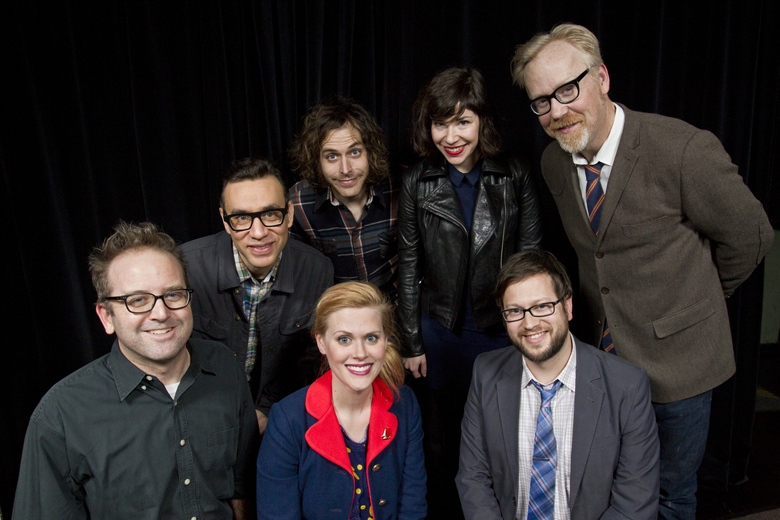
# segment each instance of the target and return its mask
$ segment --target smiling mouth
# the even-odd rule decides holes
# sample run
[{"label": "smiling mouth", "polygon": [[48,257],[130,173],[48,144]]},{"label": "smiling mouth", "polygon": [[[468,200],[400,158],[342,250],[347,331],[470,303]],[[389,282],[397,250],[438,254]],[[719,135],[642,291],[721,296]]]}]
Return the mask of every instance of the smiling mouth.
[{"label": "smiling mouth", "polygon": [[537,342],[539,340],[547,334],[547,331],[537,331],[539,332],[534,332],[529,334],[525,334],[523,337],[529,341],[533,343]]},{"label": "smiling mouth", "polygon": [[458,147],[443,147],[445,151],[448,155],[455,156],[460,155],[463,151],[466,145],[462,145]]},{"label": "smiling mouth", "polygon": [[367,375],[370,371],[373,365],[374,364],[367,364],[363,365],[345,365],[349,372],[355,375]]},{"label": "smiling mouth", "polygon": [[173,330],[172,326],[171,328],[164,329],[148,330],[144,332],[146,332],[153,335],[163,335],[168,333]]},{"label": "smiling mouth", "polygon": [[259,254],[260,255],[269,253],[272,248],[273,244],[274,243],[269,243],[271,244],[259,245],[252,245],[248,246],[251,251],[255,254]]}]

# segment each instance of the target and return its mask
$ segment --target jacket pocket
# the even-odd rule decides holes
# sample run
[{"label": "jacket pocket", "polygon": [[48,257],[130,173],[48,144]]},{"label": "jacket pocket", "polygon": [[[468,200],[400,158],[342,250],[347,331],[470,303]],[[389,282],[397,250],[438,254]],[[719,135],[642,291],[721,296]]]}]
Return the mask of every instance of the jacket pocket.
[{"label": "jacket pocket", "polygon": [[313,323],[313,311],[291,318],[280,320],[279,329],[281,334],[287,336],[303,331],[310,327]]},{"label": "jacket pocket", "polygon": [[629,237],[636,237],[650,234],[663,230],[672,224],[672,219],[668,216],[662,216],[645,222],[633,224],[623,224],[623,230],[625,235]]},{"label": "jacket pocket", "polygon": [[706,298],[687,308],[654,321],[652,324],[656,337],[660,338],[664,338],[698,323],[711,316],[715,313],[715,309],[711,303],[709,298]]},{"label": "jacket pocket", "polygon": [[198,314],[193,314],[193,329],[205,335],[210,339],[224,343],[226,343],[229,335],[229,329],[221,325],[211,318]]}]

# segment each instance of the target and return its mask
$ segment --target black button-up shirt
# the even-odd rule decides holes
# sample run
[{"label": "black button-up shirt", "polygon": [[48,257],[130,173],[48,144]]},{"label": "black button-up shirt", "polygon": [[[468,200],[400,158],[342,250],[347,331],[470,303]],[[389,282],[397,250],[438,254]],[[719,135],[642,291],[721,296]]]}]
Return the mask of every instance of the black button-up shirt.
[{"label": "black button-up shirt", "polygon": [[258,431],[255,412],[243,368],[227,347],[210,341],[189,339],[191,362],[178,387],[175,398],[171,398],[160,380],[141,371],[122,354],[115,342],[111,352],[73,373],[55,385],[43,398],[32,415],[26,435],[13,513],[13,519],[54,518],[231,519],[233,515],[229,502],[232,497],[254,499],[254,481]]}]

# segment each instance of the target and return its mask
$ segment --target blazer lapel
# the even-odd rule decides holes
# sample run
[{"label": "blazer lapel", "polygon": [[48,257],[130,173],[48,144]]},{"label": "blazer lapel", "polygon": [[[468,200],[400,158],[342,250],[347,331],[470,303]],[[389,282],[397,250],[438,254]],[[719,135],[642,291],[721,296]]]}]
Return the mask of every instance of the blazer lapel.
[{"label": "blazer lapel", "polygon": [[599,233],[597,241],[597,245],[602,242],[623,192],[632,174],[638,159],[637,149],[639,142],[639,122],[626,107],[622,106],[625,116],[625,121],[623,130],[615,159],[610,175],[603,206],[601,212]]},{"label": "blazer lapel", "polygon": [[522,374],[522,365],[521,356],[512,356],[512,360],[503,369],[502,377],[496,384],[496,392],[499,418],[504,444],[505,453],[511,469],[514,489],[518,489],[518,435],[520,404],[520,398]]},{"label": "blazer lapel", "polygon": [[570,504],[575,505],[593,440],[596,428],[600,418],[604,393],[594,382],[602,378],[601,371],[592,354],[587,350],[594,347],[583,344],[575,338],[574,341],[577,354],[575,403],[573,423],[570,476],[570,489],[571,493]]}]

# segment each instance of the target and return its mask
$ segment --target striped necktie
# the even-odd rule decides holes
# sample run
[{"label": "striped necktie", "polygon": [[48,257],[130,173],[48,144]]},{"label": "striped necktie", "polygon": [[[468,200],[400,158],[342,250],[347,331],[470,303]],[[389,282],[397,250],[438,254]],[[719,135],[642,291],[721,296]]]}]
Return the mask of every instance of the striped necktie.
[{"label": "striped necktie", "polygon": [[535,388],[540,392],[542,400],[537,420],[537,425],[535,435],[531,477],[529,491],[528,520],[553,520],[554,516],[555,492],[555,482],[557,463],[557,445],[553,429],[551,409],[551,400],[561,386],[561,382],[557,380],[550,390],[546,390],[538,383],[531,381]]},{"label": "striped necktie", "polygon": [[[586,197],[589,221],[593,231],[598,236],[599,230],[601,209],[603,205],[605,194],[600,182],[600,173],[603,163],[599,162],[594,165],[585,165],[585,171],[587,184],[586,193]],[[605,325],[602,340],[602,349],[607,352],[615,353],[614,346],[611,336],[610,330],[605,317]]]}]

